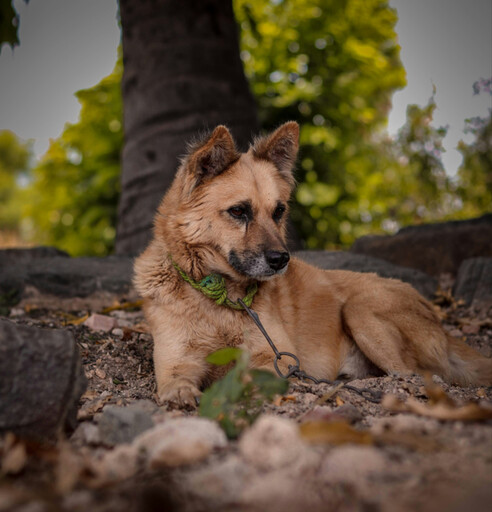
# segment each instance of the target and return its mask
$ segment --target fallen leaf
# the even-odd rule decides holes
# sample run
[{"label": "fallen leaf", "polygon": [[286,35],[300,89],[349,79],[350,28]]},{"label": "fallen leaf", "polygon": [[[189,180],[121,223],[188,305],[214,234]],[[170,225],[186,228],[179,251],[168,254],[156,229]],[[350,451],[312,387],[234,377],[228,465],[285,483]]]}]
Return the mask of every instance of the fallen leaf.
[{"label": "fallen leaf", "polygon": [[101,368],[96,368],[95,371],[96,376],[101,379],[103,380],[105,379],[107,375],[105,371]]},{"label": "fallen leaf", "polygon": [[383,398],[381,405],[388,410],[392,412],[411,412],[423,416],[443,420],[478,421],[483,420],[492,419],[492,409],[485,408],[475,403],[469,403],[462,406],[441,402],[433,404],[431,403],[427,404],[418,401],[412,397],[408,398],[406,402],[402,402],[397,396],[389,394]]},{"label": "fallen leaf", "polygon": [[338,445],[350,443],[357,444],[373,444],[374,440],[372,435],[366,431],[359,431],[350,426],[347,422],[343,421],[325,422],[327,421],[313,421],[301,424],[299,428],[301,436],[307,441],[314,444],[333,444]]},{"label": "fallen leaf", "polygon": [[106,397],[95,400],[87,402],[80,407],[77,414],[77,420],[80,421],[92,419],[94,415],[98,412],[112,399],[112,395],[109,395]]},{"label": "fallen leaf", "polygon": [[56,475],[55,485],[56,489],[59,494],[66,494],[72,490],[80,479],[81,474],[84,469],[84,465],[80,456],[70,447],[69,443],[61,442],[59,447],[58,462],[55,475]]},{"label": "fallen leaf", "polygon": [[135,300],[137,301],[129,302],[123,302],[121,303],[117,301],[111,306],[105,308],[101,310],[101,314],[106,314],[116,310],[137,309],[141,309],[141,308],[143,304],[143,300]]},{"label": "fallen leaf", "polygon": [[344,405],[345,402],[337,395],[335,401],[337,406],[339,406]]},{"label": "fallen leaf", "polygon": [[317,399],[315,403],[321,405],[332,398],[342,387],[346,384],[342,382],[337,385],[331,388],[328,392],[324,394],[319,398]]},{"label": "fallen leaf", "polygon": [[27,454],[25,444],[17,440],[12,433],[7,433],[4,448],[0,473],[3,475],[12,474],[14,475],[20,473],[24,468],[27,462]]}]

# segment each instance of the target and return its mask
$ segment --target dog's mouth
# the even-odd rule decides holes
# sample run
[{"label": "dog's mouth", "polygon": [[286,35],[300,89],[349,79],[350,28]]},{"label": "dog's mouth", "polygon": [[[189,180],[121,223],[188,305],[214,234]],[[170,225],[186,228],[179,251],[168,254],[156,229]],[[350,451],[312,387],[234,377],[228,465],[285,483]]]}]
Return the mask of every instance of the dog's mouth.
[{"label": "dog's mouth", "polygon": [[246,251],[240,254],[233,250],[231,250],[228,257],[229,264],[239,273],[251,278],[258,280],[266,280],[277,275],[283,274],[287,269],[290,256],[287,251],[264,250],[260,252]]}]

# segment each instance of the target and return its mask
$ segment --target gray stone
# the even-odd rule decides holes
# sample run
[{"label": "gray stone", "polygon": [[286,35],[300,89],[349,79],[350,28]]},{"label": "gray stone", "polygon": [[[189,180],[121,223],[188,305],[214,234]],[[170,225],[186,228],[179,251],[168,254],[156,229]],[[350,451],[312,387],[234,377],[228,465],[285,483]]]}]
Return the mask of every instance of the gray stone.
[{"label": "gray stone", "polygon": [[483,257],[479,258],[473,258],[465,260],[461,265],[454,285],[453,294],[456,298],[464,300],[468,305],[473,304],[488,303],[492,304],[492,257],[487,258]]},{"label": "gray stone", "polygon": [[151,429],[154,425],[150,411],[144,406],[140,406],[137,402],[126,407],[122,407],[110,405],[105,407],[102,414],[99,419],[98,425],[100,438],[103,444],[111,446],[124,443],[130,443],[139,435],[147,430]]},{"label": "gray stone", "polygon": [[381,277],[398,279],[410,284],[426,298],[432,298],[437,288],[437,280],[434,278],[418,270],[395,265],[384,260],[370,256],[341,251],[298,251],[294,255],[312,265],[327,270],[347,270],[359,272],[365,272],[376,273]]},{"label": "gray stone", "polygon": [[86,387],[86,381],[79,357],[77,346],[71,333],[63,330],[51,330],[19,325],[7,320],[0,320],[0,431],[11,431],[20,436],[40,441],[56,441],[59,434],[64,428],[73,430],[76,425],[76,417],[79,399]]},{"label": "gray stone", "polygon": [[12,296],[21,296],[26,285],[32,286],[41,292],[64,297],[84,297],[99,291],[106,291],[112,293],[127,293],[131,287],[133,259],[129,257],[121,257],[111,256],[104,258],[71,258],[63,256],[57,256],[33,258],[27,261],[21,258],[18,261],[3,257],[0,250],[0,294]]},{"label": "gray stone", "polygon": [[492,257],[492,212],[478,218],[460,221],[454,221],[405,227],[392,236],[368,236],[357,239],[350,250],[355,253],[364,254],[384,259],[398,265],[415,268],[434,276],[444,273],[456,275],[461,264],[466,259],[478,257]]}]

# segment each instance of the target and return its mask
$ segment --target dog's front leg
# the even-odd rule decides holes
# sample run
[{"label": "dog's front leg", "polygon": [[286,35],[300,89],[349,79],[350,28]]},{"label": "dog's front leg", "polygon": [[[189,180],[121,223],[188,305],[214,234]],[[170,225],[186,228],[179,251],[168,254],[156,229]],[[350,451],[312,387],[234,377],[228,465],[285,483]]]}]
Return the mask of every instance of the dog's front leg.
[{"label": "dog's front leg", "polygon": [[174,406],[196,408],[197,400],[201,393],[199,389],[201,383],[206,372],[206,365],[204,357],[200,352],[190,349],[188,343],[179,343],[175,338],[171,344],[168,339],[160,339],[158,335],[154,340],[154,363],[157,387],[158,400],[160,404],[168,404]]}]

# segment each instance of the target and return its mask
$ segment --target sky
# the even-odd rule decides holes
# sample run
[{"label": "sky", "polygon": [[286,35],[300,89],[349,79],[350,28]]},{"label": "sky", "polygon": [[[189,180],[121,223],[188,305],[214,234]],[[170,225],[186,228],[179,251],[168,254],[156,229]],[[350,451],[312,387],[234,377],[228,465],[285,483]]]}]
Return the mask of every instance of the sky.
[{"label": "sky", "polygon": [[[4,45],[0,55],[0,129],[10,129],[24,140],[34,139],[34,153],[39,157],[47,150],[50,138],[61,136],[65,122],[76,122],[80,108],[74,93],[78,90],[93,86],[112,71],[116,58],[120,35],[117,19],[117,0],[32,0],[26,5],[23,0],[15,0],[14,4],[20,16],[19,36],[21,44],[13,50]],[[448,151],[442,156],[446,169],[453,176],[462,160],[455,148],[461,138],[466,138],[463,133],[465,118],[487,114],[487,109],[492,107],[490,96],[474,96],[472,86],[477,79],[492,77],[492,2],[488,0],[390,0],[390,5],[398,10],[399,20],[396,27],[401,47],[401,58],[407,72],[407,86],[393,96],[393,108],[389,116],[388,131],[393,135],[404,124],[407,104],[426,105],[435,85],[437,108],[434,126],[450,126],[444,145]]]}]

